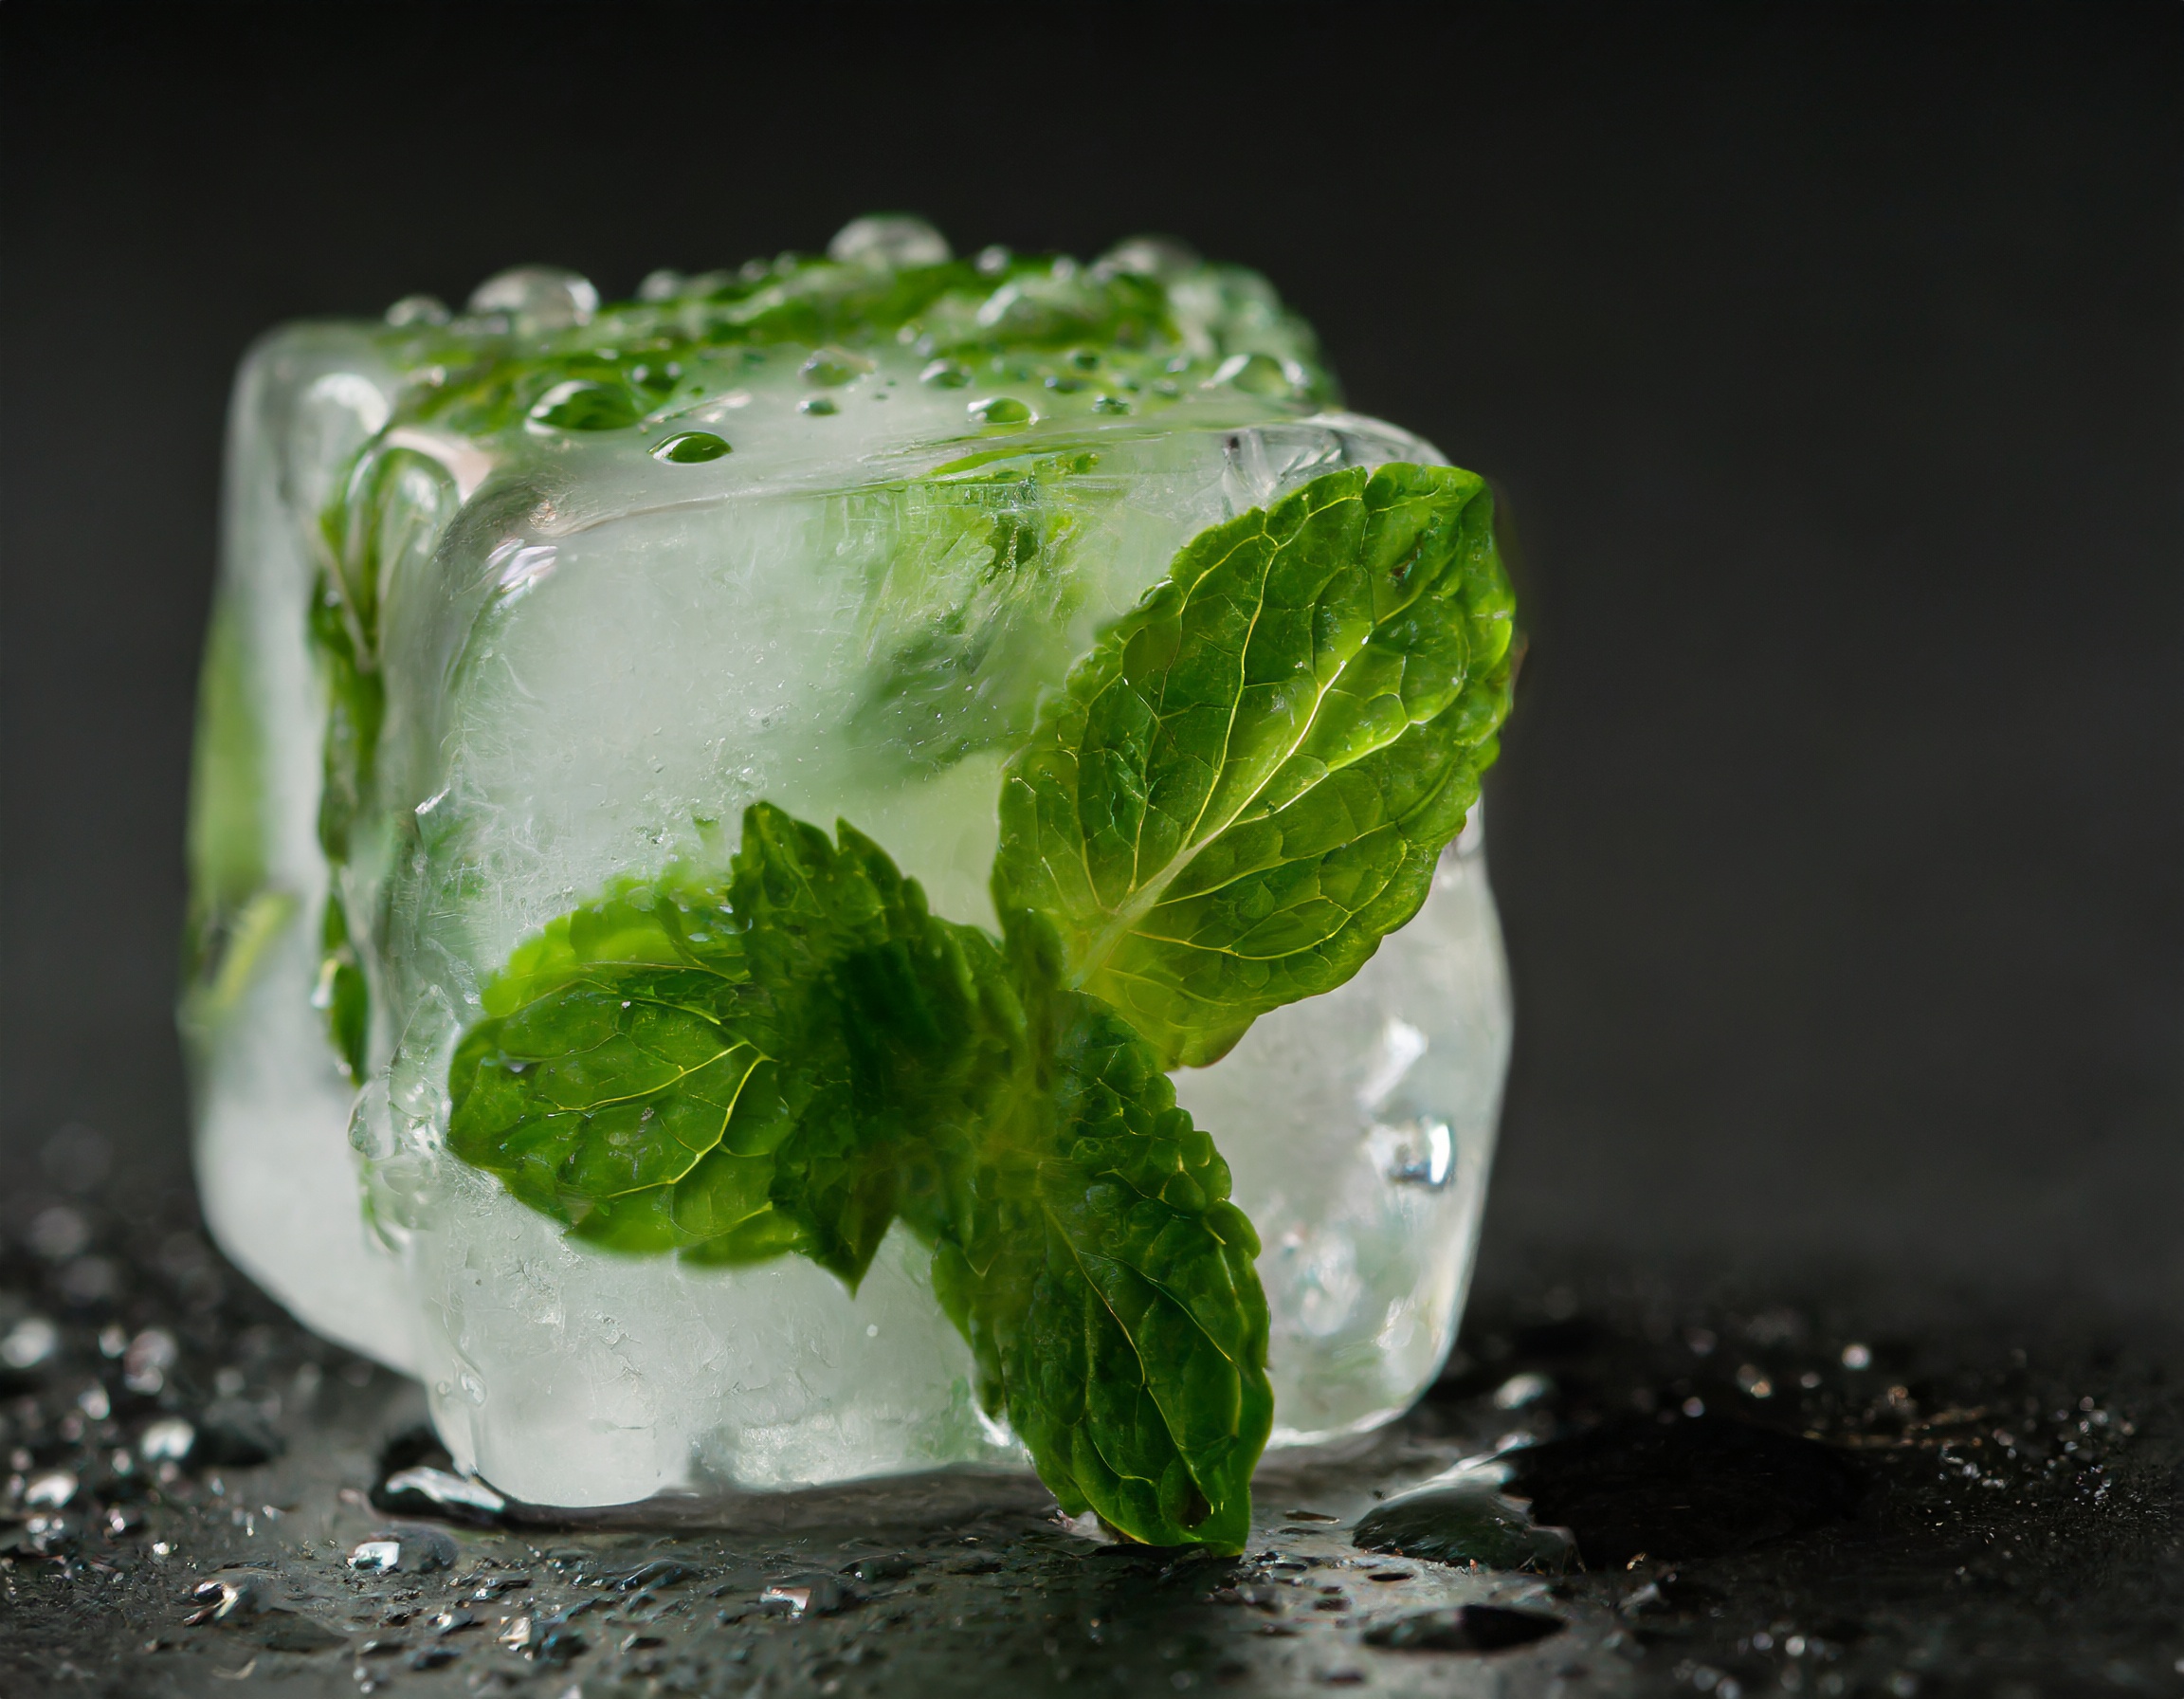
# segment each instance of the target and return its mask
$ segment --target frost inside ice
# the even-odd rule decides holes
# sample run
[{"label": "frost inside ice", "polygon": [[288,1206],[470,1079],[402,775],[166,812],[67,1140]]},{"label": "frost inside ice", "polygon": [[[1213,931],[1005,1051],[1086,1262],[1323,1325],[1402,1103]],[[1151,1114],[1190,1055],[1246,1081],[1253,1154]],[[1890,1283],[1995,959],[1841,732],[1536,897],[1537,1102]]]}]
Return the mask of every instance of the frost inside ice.
[{"label": "frost inside ice", "polygon": [[[990,251],[956,266],[982,293],[944,297],[901,333],[774,338],[648,366],[644,338],[678,314],[793,312],[801,289],[948,261],[946,242],[915,219],[852,224],[823,261],[647,278],[641,303],[606,307],[575,274],[526,266],[487,281],[461,319],[406,301],[382,323],[297,325],[264,339],[239,374],[232,416],[225,558],[201,707],[192,843],[198,953],[189,1002],[202,1195],[223,1248],[313,1327],[421,1379],[457,1468],[519,1501],[601,1506],[678,1491],[778,1488],[957,1465],[1024,1468],[1014,1437],[977,1407],[968,1347],[934,1300],[925,1253],[899,1224],[857,1293],[800,1257],[723,1271],[598,1253],[445,1152],[447,1057],[485,982],[523,939],[619,876],[696,853],[758,799],[819,823],[846,817],[923,884],[936,914],[989,925],[998,772],[1029,706],[1200,531],[1336,468],[1442,458],[1415,436],[1334,407],[1304,332],[1262,281],[1158,240],[1125,244],[1090,268]],[[1508,989],[1476,809],[1419,915],[1340,990],[1264,1015],[1224,1061],[1176,1074],[1179,1102],[1216,1139],[1264,1247],[1278,1447],[1363,1432],[1409,1406],[1447,1357],[1468,1277],[1509,1042]],[[306,637],[334,508],[374,477],[386,492],[371,509],[385,701],[373,808],[334,867],[319,839],[329,683]],[[605,351],[486,426],[420,405],[461,340]],[[361,1079],[347,1078],[327,1041],[320,927],[333,893],[362,930],[371,1005]],[[1071,343],[1068,318],[1108,285],[1165,289],[1171,323],[1157,348]],[[726,448],[683,458],[658,448],[698,432]]]}]

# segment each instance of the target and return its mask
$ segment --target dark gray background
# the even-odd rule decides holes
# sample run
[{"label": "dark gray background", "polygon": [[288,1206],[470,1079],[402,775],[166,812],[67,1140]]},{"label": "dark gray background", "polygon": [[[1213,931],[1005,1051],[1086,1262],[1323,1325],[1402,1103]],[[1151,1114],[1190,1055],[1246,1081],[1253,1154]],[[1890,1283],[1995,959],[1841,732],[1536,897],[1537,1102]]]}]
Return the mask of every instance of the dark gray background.
[{"label": "dark gray background", "polygon": [[568,263],[620,294],[656,264],[698,268],[824,241],[860,210],[922,209],[967,249],[991,241],[1087,253],[1147,228],[1264,269],[1319,326],[1355,405],[1413,426],[1502,484],[1521,527],[1532,657],[1491,799],[1493,858],[1518,977],[1520,1036],[1484,1258],[1488,1283],[1663,1257],[1766,1278],[1832,1266],[1914,1292],[2065,1293],[2158,1322],[2184,1315],[2184,27],[2175,7],[1062,9],[57,7],[4,8],[5,841],[0,903],[6,1215],[14,1221],[83,1165],[69,1122],[104,1133],[127,1209],[187,1210],[184,1089],[169,1015],[183,892],[180,848],[194,672],[211,571],[225,383],[252,335],[298,314],[365,314],[415,288],[451,297],[515,261]]}]

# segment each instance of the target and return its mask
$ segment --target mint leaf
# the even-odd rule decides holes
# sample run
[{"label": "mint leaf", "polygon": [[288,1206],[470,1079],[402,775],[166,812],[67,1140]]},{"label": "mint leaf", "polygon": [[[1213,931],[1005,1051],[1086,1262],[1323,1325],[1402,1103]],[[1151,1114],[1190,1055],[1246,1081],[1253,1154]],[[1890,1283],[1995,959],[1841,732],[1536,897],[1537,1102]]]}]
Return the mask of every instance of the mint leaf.
[{"label": "mint leaf", "polygon": [[451,1069],[450,1149],[601,1249],[736,1264],[795,1251],[856,1285],[897,1217],[934,1249],[936,1291],[973,1346],[983,1402],[1016,1424],[1047,1485],[1073,1513],[1090,1507],[1136,1540],[1240,1549],[1249,1523],[1249,1475],[1271,1424],[1266,1307],[1251,1263],[1258,1247],[1210,1142],[1177,1106],[1154,1049],[1097,998],[1060,986],[1055,936],[1037,916],[1012,916],[1007,952],[980,929],[937,919],[880,848],[844,823],[834,839],[764,803],[751,809],[726,881],[682,872],[623,886],[525,943],[484,992],[485,1015],[461,1040]]},{"label": "mint leaf", "polygon": [[1018,747],[1030,732],[1039,697],[1070,662],[1070,627],[1083,594],[1072,559],[1088,496],[1081,491],[1098,455],[1078,452],[1038,457],[974,474],[925,479],[901,487],[875,605],[875,681],[851,715],[849,732],[854,743],[937,771],[982,749]]},{"label": "mint leaf", "polygon": [[1171,1065],[1202,1065],[1223,1055],[1259,1014],[1342,984],[1423,903],[1438,853],[1462,827],[1508,703],[1512,597],[1493,542],[1490,496],[1478,477],[1450,467],[1395,465],[1326,473],[1278,502],[1200,534],[1179,553],[1170,572],[1078,667],[1006,772],[993,889],[999,909],[1049,914],[1062,933],[1065,982],[1096,994],[1125,1015]]},{"label": "mint leaf", "polygon": [[1273,1399],[1265,1370],[1269,1315],[1254,1265],[1260,1242],[1229,1197],[1230,1174],[1209,1139],[1178,1106],[1153,1047],[1099,999],[1055,984],[1060,954],[1050,928],[1035,916],[1011,917],[1011,955],[1032,1015],[1031,1074],[989,1124],[969,1193],[973,1211],[956,1240],[936,1252],[935,1288],[974,1345],[988,1405],[1002,1402],[1047,1485],[1071,1515],[1092,1507],[1109,1524],[1141,1542],[1241,1550],[1249,1529],[1250,1475],[1270,1432]]}]

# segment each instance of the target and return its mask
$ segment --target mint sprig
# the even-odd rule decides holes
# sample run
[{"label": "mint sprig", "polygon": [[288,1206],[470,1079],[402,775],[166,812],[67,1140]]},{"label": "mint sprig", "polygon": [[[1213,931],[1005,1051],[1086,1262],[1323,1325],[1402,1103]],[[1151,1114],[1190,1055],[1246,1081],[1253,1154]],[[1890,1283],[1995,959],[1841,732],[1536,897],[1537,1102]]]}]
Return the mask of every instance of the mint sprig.
[{"label": "mint sprig", "polygon": [[1101,1003],[1055,985],[1032,919],[1021,919],[1008,953],[983,931],[931,917],[919,886],[846,824],[835,841],[763,803],[751,808],[725,884],[673,878],[627,885],[526,944],[487,992],[487,1016],[464,1037],[451,1069],[450,1148],[587,1241],[629,1253],[677,1251],[695,1264],[737,1264],[800,1251],[856,1287],[896,1217],[934,1249],[941,1301],[978,1351],[984,1401],[1016,1421],[1045,1478],[1072,1514],[1092,1508],[1136,1539],[1240,1549],[1248,1528],[1248,1477],[1271,1424],[1266,1308],[1251,1263],[1259,1248],[1209,1139],[1190,1124],[1149,1046]]},{"label": "mint sprig", "polygon": [[724,875],[674,867],[554,922],[494,978],[451,1066],[450,1149],[600,1248],[728,1265],[801,1252],[856,1286],[895,1219],[932,1248],[937,1298],[972,1345],[985,1407],[1007,1416],[1066,1511],[1091,1509],[1134,1540],[1236,1551],[1249,1533],[1249,1477],[1271,1428],[1267,1307],[1253,1267],[1259,1246],[1211,1140],[1175,1105],[1167,1069],[1217,1058],[1261,1013],[1342,983],[1421,904],[1438,854],[1461,827],[1508,702],[1511,603],[1481,481],[1449,468],[1400,465],[1331,473],[1192,539],[1159,584],[1080,664],[1007,767],[993,886],[1004,938],[930,914],[920,886],[846,822],[834,837],[760,802]]}]

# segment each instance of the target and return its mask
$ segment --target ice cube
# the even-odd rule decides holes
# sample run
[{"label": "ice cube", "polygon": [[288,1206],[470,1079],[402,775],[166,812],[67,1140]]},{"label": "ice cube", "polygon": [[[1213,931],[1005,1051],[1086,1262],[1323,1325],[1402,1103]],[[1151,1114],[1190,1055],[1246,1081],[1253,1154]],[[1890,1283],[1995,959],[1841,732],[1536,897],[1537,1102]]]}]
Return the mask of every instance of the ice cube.
[{"label": "ice cube", "polygon": [[[723,1270],[598,1251],[446,1150],[449,1056],[519,943],[622,877],[718,857],[753,802],[868,833],[950,920],[990,925],[999,772],[1043,699],[1195,535],[1340,467],[1442,462],[1419,438],[1337,408],[1308,332],[1256,277],[1147,241],[1092,265],[991,251],[960,263],[927,227],[891,217],[852,225],[831,252],[695,277],[655,272],[636,302],[604,305],[583,278],[533,266],[487,282],[460,319],[407,302],[384,323],[299,326],[270,335],[244,364],[232,414],[224,566],[203,683],[191,839],[193,973],[183,1014],[194,1066],[200,1178],[210,1227],[230,1254],[310,1325],[423,1379],[454,1462],[517,1500],[576,1507],[716,1488],[777,1488],[959,1464],[1022,1468],[1015,1437],[979,1407],[972,1353],[935,1298],[927,1250],[898,1221],[856,1291],[802,1256]],[[1177,1074],[1180,1102],[1216,1138],[1263,1241],[1279,1444],[1308,1443],[1385,1421],[1432,1379],[1450,1343],[1470,1263],[1508,1045],[1508,990],[1474,813],[1421,914],[1344,987],[1264,1016],[1224,1061]]]}]

